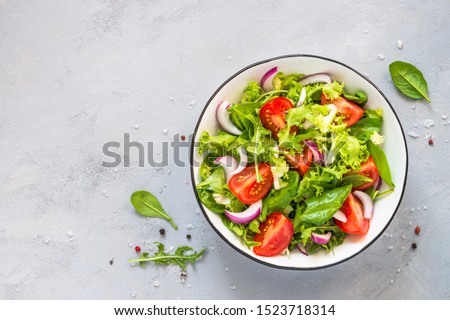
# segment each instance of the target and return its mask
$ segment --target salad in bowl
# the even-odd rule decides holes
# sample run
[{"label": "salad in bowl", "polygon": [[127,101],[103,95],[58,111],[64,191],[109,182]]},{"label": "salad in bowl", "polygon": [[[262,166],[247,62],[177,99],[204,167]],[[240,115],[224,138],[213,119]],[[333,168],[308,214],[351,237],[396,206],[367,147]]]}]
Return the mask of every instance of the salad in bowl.
[{"label": "salad in bowl", "polygon": [[279,267],[307,269],[333,265],[360,252],[378,237],[391,220],[400,201],[406,176],[406,147],[403,133],[393,110],[388,101],[376,87],[354,70],[332,60],[310,56],[288,56],[261,62],[241,71],[227,81],[212,97],[205,108],[196,130],[192,152],[193,174],[196,195],[209,222],[224,239],[239,251],[260,262]]}]

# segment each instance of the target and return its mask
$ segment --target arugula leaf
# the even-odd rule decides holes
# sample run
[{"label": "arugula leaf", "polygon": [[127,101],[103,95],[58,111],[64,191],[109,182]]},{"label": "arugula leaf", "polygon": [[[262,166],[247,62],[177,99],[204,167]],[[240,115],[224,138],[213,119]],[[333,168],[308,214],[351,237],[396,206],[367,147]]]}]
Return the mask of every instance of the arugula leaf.
[{"label": "arugula leaf", "polygon": [[368,142],[368,147],[369,151],[373,158],[376,166],[383,181],[387,183],[390,187],[394,188],[395,186],[392,181],[392,178],[388,162],[385,154],[382,148],[375,144],[371,141]]},{"label": "arugula leaf", "polygon": [[431,102],[427,94],[427,83],[421,71],[411,64],[406,62],[400,61],[395,61],[389,65],[389,70],[395,85],[403,94],[409,97],[414,99],[418,99],[425,98],[429,102]]},{"label": "arugula leaf", "polygon": [[132,194],[130,200],[132,204],[136,210],[138,212],[142,215],[149,217],[156,217],[164,219],[170,222],[170,223],[176,231],[178,228],[170,216],[166,213],[158,199],[154,195],[147,191],[141,190],[142,191],[137,191]]},{"label": "arugula leaf", "polygon": [[164,265],[173,264],[177,264],[182,270],[186,271],[186,264],[189,263],[193,264],[202,257],[206,249],[205,248],[198,252],[195,251],[191,254],[186,254],[187,251],[193,251],[192,247],[186,246],[181,246],[177,248],[174,254],[165,253],[164,250],[165,249],[164,244],[158,242],[154,242],[157,244],[158,250],[154,255],[155,256],[150,256],[148,252],[144,252],[140,257],[136,259],[132,259],[128,260],[130,263],[134,262],[138,262],[142,265],[148,262],[152,261],[156,264],[166,264]]},{"label": "arugula leaf", "polygon": [[305,210],[300,217],[300,222],[305,222],[317,226],[323,225],[326,221],[330,220],[337,210],[341,208],[343,203],[352,189],[352,185],[349,184],[341,187],[326,191],[320,196],[307,199],[305,202],[307,206]]}]

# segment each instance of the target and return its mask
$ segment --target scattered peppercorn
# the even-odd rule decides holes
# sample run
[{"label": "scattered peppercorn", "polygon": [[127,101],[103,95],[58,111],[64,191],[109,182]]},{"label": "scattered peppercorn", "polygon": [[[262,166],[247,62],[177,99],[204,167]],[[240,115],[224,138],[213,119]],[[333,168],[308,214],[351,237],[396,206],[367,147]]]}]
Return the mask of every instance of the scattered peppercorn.
[{"label": "scattered peppercorn", "polygon": [[112,259],[109,261],[110,265],[113,265],[114,261],[114,259]]},{"label": "scattered peppercorn", "polygon": [[417,244],[415,243],[412,244],[412,249],[416,249],[417,248]]},{"label": "scattered peppercorn", "polygon": [[165,228],[164,230],[163,228],[159,230],[160,235],[165,235]]},{"label": "scattered peppercorn", "polygon": [[434,144],[433,139],[430,138],[428,141],[428,144],[431,146]]},{"label": "scattered peppercorn", "polygon": [[181,137],[180,137],[182,141],[185,141],[186,140],[186,136],[185,135],[181,135]]},{"label": "scattered peppercorn", "polygon": [[141,250],[140,246],[136,246],[135,249],[136,252],[140,252]]},{"label": "scattered peppercorn", "polygon": [[190,234],[186,234],[188,235],[186,236],[189,241],[191,238],[192,238]]},{"label": "scattered peppercorn", "polygon": [[419,226],[416,226],[415,229],[415,234],[418,235],[421,233],[421,230]]}]

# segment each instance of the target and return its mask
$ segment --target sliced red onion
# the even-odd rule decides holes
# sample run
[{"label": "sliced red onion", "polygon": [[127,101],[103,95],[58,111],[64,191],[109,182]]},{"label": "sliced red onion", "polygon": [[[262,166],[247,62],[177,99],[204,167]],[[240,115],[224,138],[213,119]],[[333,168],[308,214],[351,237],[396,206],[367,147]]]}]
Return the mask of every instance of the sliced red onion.
[{"label": "sliced red onion", "polygon": [[273,149],[272,150],[274,151],[274,155],[277,159],[279,157],[280,149],[278,144],[276,143],[275,142]]},{"label": "sliced red onion", "polygon": [[302,105],[303,105],[304,101],[306,98],[306,89],[304,88],[302,88],[297,106],[298,107]]},{"label": "sliced red onion", "polygon": [[242,171],[246,168],[248,161],[246,150],[243,147],[239,149],[240,161],[237,167],[232,173],[232,175],[236,174]]},{"label": "sliced red onion", "polygon": [[305,130],[306,130],[314,126],[315,125],[307,120],[306,119],[303,123],[303,126]]},{"label": "sliced red onion", "polygon": [[307,139],[308,140],[304,140],[305,144],[308,146],[311,151],[313,155],[313,162],[320,164],[323,164],[324,160],[324,155],[319,151],[317,146],[316,143],[311,140]]},{"label": "sliced red onion", "polygon": [[226,205],[230,204],[232,200],[225,195],[220,193],[213,193],[213,197],[215,202],[219,204]]},{"label": "sliced red onion", "polygon": [[235,171],[238,166],[238,164],[236,160],[231,156],[221,156],[223,157],[219,157],[214,160],[214,163],[219,165],[222,166],[225,171],[227,183],[230,180],[233,175],[234,169]]},{"label": "sliced red onion", "polygon": [[347,218],[345,214],[340,210],[338,210],[333,216],[333,218],[342,222],[345,223],[347,222]]},{"label": "sliced red onion", "polygon": [[299,244],[298,242],[297,247],[301,253],[305,255],[306,256],[308,256],[308,254],[306,250],[302,244],[300,242]]},{"label": "sliced red onion", "polygon": [[330,124],[332,120],[333,120],[336,115],[338,111],[338,110],[337,106],[333,104],[328,104],[327,107],[329,111],[328,115],[324,117],[324,121],[328,124]]},{"label": "sliced red onion", "polygon": [[358,191],[354,191],[353,193],[361,202],[363,206],[364,210],[364,218],[369,219],[372,217],[373,211],[373,202],[371,197],[366,193],[362,191],[356,190]]},{"label": "sliced red onion", "polygon": [[260,83],[262,88],[266,92],[274,90],[273,83],[272,83],[274,78],[278,72],[278,67],[274,67],[265,73],[262,78]]},{"label": "sliced red onion", "polygon": [[274,189],[276,190],[280,190],[281,188],[280,182],[278,177],[274,176],[273,183]]},{"label": "sliced red onion", "polygon": [[237,224],[246,224],[250,222],[259,216],[261,212],[262,208],[262,200],[260,200],[250,205],[245,211],[241,212],[235,213],[225,210],[224,212],[227,218],[231,221]]},{"label": "sliced red onion", "polygon": [[375,185],[375,190],[379,190],[381,186],[382,182],[382,178],[380,177],[379,176],[378,180]]},{"label": "sliced red onion", "polygon": [[[277,190],[281,189],[280,178],[275,173],[275,169],[277,168],[273,166],[272,168],[273,180],[273,185],[275,190]],[[273,148],[274,154],[275,158],[279,158],[279,155],[280,149],[277,143],[276,142]]]},{"label": "sliced red onion", "polygon": [[311,240],[320,245],[328,243],[331,238],[331,232],[329,232],[325,234],[320,234],[313,232],[311,234]]},{"label": "sliced red onion", "polygon": [[332,82],[331,76],[325,73],[315,73],[317,74],[313,74],[306,76],[299,81],[302,86],[303,86],[315,83],[328,83],[328,84]]},{"label": "sliced red onion", "polygon": [[228,101],[224,101],[219,104],[219,105],[216,110],[216,116],[217,120],[222,128],[229,133],[236,135],[239,135],[243,132],[237,128],[232,122],[230,119],[229,114],[226,110],[230,107],[230,103]]}]

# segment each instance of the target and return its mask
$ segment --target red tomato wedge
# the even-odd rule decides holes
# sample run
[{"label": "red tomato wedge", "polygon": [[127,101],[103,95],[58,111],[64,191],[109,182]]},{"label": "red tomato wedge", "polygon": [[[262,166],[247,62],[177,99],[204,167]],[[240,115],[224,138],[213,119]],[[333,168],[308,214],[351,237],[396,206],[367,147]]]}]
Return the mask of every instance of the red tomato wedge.
[{"label": "red tomato wedge", "polygon": [[346,216],[347,220],[345,223],[336,219],[333,220],[339,228],[345,232],[351,234],[364,234],[368,232],[370,225],[370,220],[364,218],[364,210],[362,205],[358,198],[351,193],[350,193],[340,209]]},{"label": "red tomato wedge", "polygon": [[309,169],[311,165],[313,159],[313,155],[312,152],[309,147],[305,146],[302,153],[301,154],[297,154],[294,156],[290,155],[286,155],[285,157],[286,159],[293,167],[298,168],[299,172],[303,177],[305,174]]},{"label": "red tomato wedge", "polygon": [[242,202],[246,204],[252,204],[265,197],[266,194],[270,191],[273,181],[273,177],[270,165],[266,163],[261,163],[257,166],[262,179],[260,182],[257,181],[256,170],[254,165],[247,166],[244,170],[232,176],[228,183],[230,191]]},{"label": "red tomato wedge", "polygon": [[326,105],[331,103],[335,105],[338,109],[338,113],[345,117],[343,122],[350,126],[356,123],[362,116],[365,110],[363,109],[353,102],[350,101],[343,97],[340,97],[333,100],[327,99],[323,93],[321,99],[321,104]]},{"label": "red tomato wedge", "polygon": [[372,181],[368,182],[365,183],[354,188],[354,190],[365,190],[373,186],[377,185],[380,178],[379,172],[371,155],[366,162],[362,164],[360,168],[356,173],[356,174],[363,175],[372,179]]},{"label": "red tomato wedge", "polygon": [[288,99],[284,97],[277,97],[267,102],[260,110],[259,115],[262,123],[265,128],[271,130],[274,137],[277,138],[278,132],[286,127],[286,122],[285,118],[288,110],[294,107],[293,103]]},{"label": "red tomato wedge", "polygon": [[268,216],[265,222],[261,223],[259,229],[261,231],[254,236],[254,241],[261,242],[261,245],[253,247],[253,250],[256,255],[269,257],[277,255],[284,251],[291,241],[294,233],[293,225],[291,221],[282,214],[283,213],[275,212]]}]

